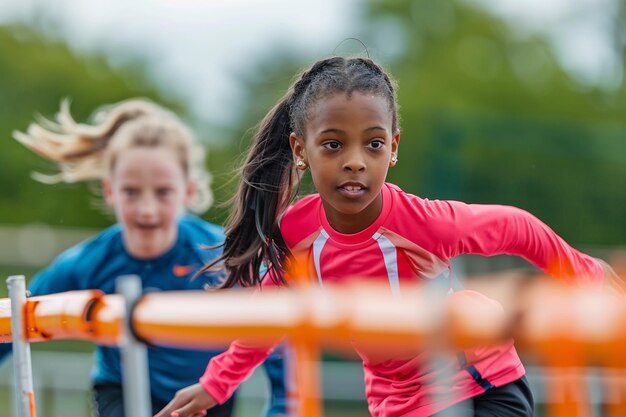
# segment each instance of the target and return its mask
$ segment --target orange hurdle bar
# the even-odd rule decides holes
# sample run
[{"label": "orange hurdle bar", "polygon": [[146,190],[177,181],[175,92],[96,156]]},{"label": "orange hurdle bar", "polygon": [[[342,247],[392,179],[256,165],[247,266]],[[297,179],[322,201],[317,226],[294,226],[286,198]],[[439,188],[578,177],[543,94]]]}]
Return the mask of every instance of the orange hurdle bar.
[{"label": "orange hurdle bar", "polygon": [[9,343],[12,341],[11,318],[11,304],[10,299],[0,299],[0,343]]},{"label": "orange hurdle bar", "polygon": [[489,342],[506,337],[511,333],[504,312],[490,303],[484,304],[482,298],[464,297],[465,292],[436,301],[436,297],[421,288],[406,288],[399,297],[385,296],[378,287],[366,286],[347,287],[310,288],[297,291],[283,290],[263,290],[261,294],[243,290],[221,291],[209,294],[202,292],[175,292],[151,293],[144,296],[136,306],[133,317],[133,326],[139,337],[151,343],[192,348],[223,345],[243,336],[258,343],[274,343],[283,336],[289,336],[341,350],[352,351],[351,341],[355,340],[371,349],[380,349],[386,353],[394,345],[409,349],[420,349],[426,341],[441,335],[442,328],[449,324],[453,325],[446,333],[454,337],[454,343],[462,347]]},{"label": "orange hurdle bar", "polygon": [[[117,345],[120,339],[122,322],[125,310],[122,298],[117,295],[110,295],[104,296],[102,292],[97,290],[84,290],[28,298],[24,305],[26,333],[26,339],[30,342],[38,342],[50,340],[67,339],[87,340],[107,345]],[[0,299],[0,343],[8,343],[12,341],[10,299]]]},{"label": "orange hurdle bar", "polygon": [[32,342],[54,339],[89,339],[91,335],[91,323],[88,319],[89,310],[102,296],[102,292],[94,290],[74,291],[64,293],[28,298],[25,305],[26,335],[27,339]]},{"label": "orange hurdle bar", "polygon": [[[505,308],[472,291],[462,291],[438,301],[426,288],[404,288],[400,297],[387,296],[388,289],[361,284],[353,286],[253,292],[244,289],[214,292],[151,293],[143,297],[136,306],[132,319],[133,328],[139,337],[153,344],[186,347],[224,346],[234,339],[246,338],[259,344],[273,343],[284,336],[290,336],[300,347],[300,357],[305,359],[299,374],[307,375],[318,348],[323,346],[350,352],[354,342],[359,347],[390,354],[390,347],[399,346],[403,352],[423,348],[425,343],[449,343],[455,349],[492,342],[514,336],[519,349],[535,356],[542,364],[570,369],[591,362],[607,367],[626,369],[626,298],[599,291],[573,288],[542,281],[515,291],[507,291],[502,300]],[[25,305],[29,341],[63,338],[75,338],[113,345],[119,342],[125,305],[119,296],[89,291],[30,298]],[[581,377],[560,381],[554,380],[548,388],[554,399],[549,411],[554,416],[588,416],[588,399],[580,388]],[[620,376],[608,384],[613,400],[608,410],[612,417],[623,415],[626,389],[625,379]],[[6,300],[0,300],[0,343],[10,339],[10,310]],[[308,400],[318,398],[316,380],[304,386]],[[318,412],[309,400],[309,414]]]}]

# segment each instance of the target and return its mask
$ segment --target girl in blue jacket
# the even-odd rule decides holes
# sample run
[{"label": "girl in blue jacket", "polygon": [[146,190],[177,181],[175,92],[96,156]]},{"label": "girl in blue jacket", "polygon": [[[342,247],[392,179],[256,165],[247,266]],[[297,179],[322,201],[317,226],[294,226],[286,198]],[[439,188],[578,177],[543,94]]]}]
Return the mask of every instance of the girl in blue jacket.
[{"label": "girl in blue jacket", "polygon": [[[14,138],[41,156],[58,164],[59,173],[51,176],[35,174],[35,179],[49,183],[100,180],[105,201],[115,214],[117,223],[92,238],[65,251],[48,267],[35,276],[29,288],[32,295],[42,295],[75,290],[98,289],[108,294],[115,292],[115,280],[119,275],[132,274],[140,275],[144,289],[169,291],[200,290],[207,285],[216,286],[223,277],[216,273],[206,273],[192,279],[201,267],[219,255],[219,249],[205,249],[221,244],[224,238],[223,229],[186,212],[202,213],[211,206],[210,175],[205,169],[203,148],[198,145],[189,129],[171,112],[147,100],[133,99],[109,107],[96,113],[91,124],[77,124],[70,114],[68,101],[64,101],[55,122],[32,123],[26,133],[14,132]],[[198,381],[208,360],[219,352],[148,346],[148,357],[152,407],[155,412],[164,407],[180,389]],[[93,415],[101,417],[123,417],[122,374],[119,348],[97,346],[92,374],[93,390]],[[272,390],[272,401],[266,412],[267,417],[286,414],[283,360],[279,353],[265,363]],[[232,416],[233,400],[216,409],[207,410],[207,416]],[[0,345],[0,360],[10,352],[10,344]]]}]

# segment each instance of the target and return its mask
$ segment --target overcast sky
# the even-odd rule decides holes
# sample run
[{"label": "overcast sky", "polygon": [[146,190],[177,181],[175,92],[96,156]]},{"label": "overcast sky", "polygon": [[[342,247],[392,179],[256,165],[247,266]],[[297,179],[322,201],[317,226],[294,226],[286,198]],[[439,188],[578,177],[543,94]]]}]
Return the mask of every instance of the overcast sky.
[{"label": "overcast sky", "polygon": [[[227,122],[234,114],[240,95],[234,75],[270,48],[294,48],[310,60],[332,53],[338,42],[347,37],[354,36],[358,23],[360,0],[73,0],[0,0],[0,23],[21,22],[49,22],[77,50],[103,50],[113,60],[122,60],[128,56],[145,58],[157,82],[167,86],[187,102],[195,115],[208,122]],[[490,8],[507,19],[522,32],[543,32],[548,34],[557,52],[569,69],[579,77],[595,83],[610,84],[622,75],[615,73],[616,64],[606,37],[613,11],[614,0],[467,0]]]}]

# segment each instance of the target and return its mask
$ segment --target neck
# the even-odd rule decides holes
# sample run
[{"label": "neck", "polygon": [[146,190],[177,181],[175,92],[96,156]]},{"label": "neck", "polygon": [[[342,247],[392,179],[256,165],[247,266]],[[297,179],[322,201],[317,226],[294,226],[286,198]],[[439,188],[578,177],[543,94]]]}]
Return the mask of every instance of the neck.
[{"label": "neck", "polygon": [[339,213],[327,206],[327,205],[323,200],[323,205],[328,222],[333,228],[337,232],[345,234],[352,234],[360,232],[364,230],[375,222],[382,210],[382,192],[372,202],[372,203],[359,213],[349,214]]}]

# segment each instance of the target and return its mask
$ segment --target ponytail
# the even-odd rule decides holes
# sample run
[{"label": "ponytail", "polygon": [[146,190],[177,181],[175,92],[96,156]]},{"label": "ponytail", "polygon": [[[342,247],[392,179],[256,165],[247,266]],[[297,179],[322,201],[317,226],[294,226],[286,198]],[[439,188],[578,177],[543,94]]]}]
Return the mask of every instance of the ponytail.
[{"label": "ponytail", "polygon": [[54,121],[41,118],[38,123],[31,123],[25,133],[17,131],[13,131],[13,137],[24,146],[44,158],[57,164],[60,172],[54,175],[47,175],[39,173],[33,173],[33,177],[40,182],[51,184],[61,182],[72,183],[76,182],[102,179],[106,176],[105,152],[112,138],[120,128],[127,122],[147,115],[154,114],[158,111],[156,106],[148,102],[136,100],[113,108],[106,112],[102,111],[94,115],[94,119],[99,119],[97,124],[92,125],[88,124],[77,123],[73,118],[70,111],[70,103],[69,99],[64,99]]},{"label": "ponytail", "polygon": [[291,89],[260,123],[259,128],[242,169],[240,182],[238,190],[232,201],[233,209],[227,223],[223,255],[204,267],[200,273],[210,269],[222,261],[229,275],[221,287],[231,287],[237,284],[247,287],[260,285],[262,278],[260,274],[264,262],[275,272],[276,284],[285,284],[283,271],[284,261],[290,254],[281,234],[278,223],[278,217],[288,206],[291,200],[294,183],[292,152],[289,142],[291,130],[290,113],[291,101],[293,94]]},{"label": "ponytail", "polygon": [[136,98],[107,106],[93,115],[90,124],[77,123],[73,118],[70,111],[69,100],[62,101],[61,108],[54,120],[41,119],[36,123],[31,123],[26,132],[13,131],[13,137],[27,148],[57,165],[58,173],[51,175],[32,173],[35,179],[45,183],[74,182],[108,179],[120,154],[133,147],[153,148],[164,147],[172,151],[179,161],[187,179],[195,182],[194,193],[188,204],[188,210],[201,214],[212,205],[213,195],[210,188],[211,176],[206,170],[204,160],[204,150],[195,137],[179,117],[170,111],[146,99]]}]

